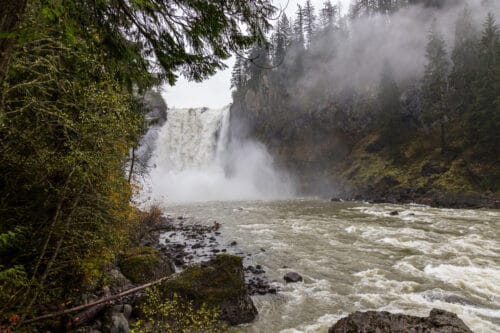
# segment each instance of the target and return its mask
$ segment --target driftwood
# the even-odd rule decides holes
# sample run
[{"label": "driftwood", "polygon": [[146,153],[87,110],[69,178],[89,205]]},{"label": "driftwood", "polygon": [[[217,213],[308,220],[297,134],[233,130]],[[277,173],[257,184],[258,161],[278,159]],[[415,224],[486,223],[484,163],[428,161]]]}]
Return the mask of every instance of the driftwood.
[{"label": "driftwood", "polygon": [[63,316],[73,313],[82,311],[84,311],[72,318],[71,322],[72,322],[71,326],[78,326],[92,318],[107,305],[113,301],[138,292],[167,280],[171,279],[178,274],[174,274],[169,276],[126,290],[117,294],[105,297],[90,303],[81,305],[71,308],[33,318],[22,322],[22,325]]}]

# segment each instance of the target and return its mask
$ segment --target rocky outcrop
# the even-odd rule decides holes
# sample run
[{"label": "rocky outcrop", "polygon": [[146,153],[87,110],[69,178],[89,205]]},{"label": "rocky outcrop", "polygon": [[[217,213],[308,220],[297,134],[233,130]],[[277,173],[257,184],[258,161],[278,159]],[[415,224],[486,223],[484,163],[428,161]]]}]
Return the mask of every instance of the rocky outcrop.
[{"label": "rocky outcrop", "polygon": [[201,306],[203,303],[210,307],[219,308],[221,312],[220,319],[227,322],[232,325],[250,322],[256,317],[257,311],[248,293],[246,284],[245,283],[244,272],[241,258],[237,256],[222,254],[207,262],[187,268],[175,278],[164,282],[158,287],[163,297],[170,297],[175,293],[182,297],[192,301],[195,306]]},{"label": "rocky outcrop", "polygon": [[436,309],[432,309],[430,313],[429,317],[419,317],[400,314],[393,314],[385,311],[381,312],[374,311],[362,312],[356,312],[338,321],[334,326],[329,329],[328,333],[360,333],[364,332],[385,333],[415,333],[419,332],[442,333],[473,333],[457,315],[443,310]]},{"label": "rocky outcrop", "polygon": [[303,281],[303,279],[301,275],[295,272],[289,272],[285,274],[283,278],[286,282],[287,283],[295,283]]},{"label": "rocky outcrop", "polygon": [[137,284],[146,283],[174,273],[174,266],[154,248],[144,246],[142,247],[137,247],[129,249],[122,257],[119,262],[119,267],[124,276],[132,282]]}]

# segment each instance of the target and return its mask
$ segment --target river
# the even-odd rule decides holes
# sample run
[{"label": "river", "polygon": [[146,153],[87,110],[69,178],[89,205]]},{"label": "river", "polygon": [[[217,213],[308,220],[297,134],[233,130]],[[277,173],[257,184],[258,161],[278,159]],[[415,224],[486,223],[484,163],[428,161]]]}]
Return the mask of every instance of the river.
[{"label": "river", "polygon": [[[278,201],[209,202],[165,205],[166,211],[171,214],[188,216],[200,223],[211,224],[215,220],[222,224],[222,245],[237,240],[237,245],[227,249],[234,253],[244,253],[246,265],[262,265],[268,277],[279,290],[277,295],[254,296],[253,299],[259,311],[259,316],[253,323],[240,327],[245,332],[260,332],[267,333],[324,332],[340,318],[354,311],[381,310],[424,316],[434,307],[454,312],[476,333],[500,332],[500,211],[439,209],[416,205],[376,205],[359,202],[332,202],[320,199],[295,199]],[[285,284],[282,278],[287,271],[296,271],[304,277],[304,283]],[[389,214],[396,210],[400,213],[396,217]]]}]

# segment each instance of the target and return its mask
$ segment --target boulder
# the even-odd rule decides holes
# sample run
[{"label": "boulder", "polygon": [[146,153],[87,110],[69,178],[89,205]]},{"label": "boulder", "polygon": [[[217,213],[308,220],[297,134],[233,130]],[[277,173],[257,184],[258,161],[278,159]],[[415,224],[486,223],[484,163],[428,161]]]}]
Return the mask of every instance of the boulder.
[{"label": "boulder", "polygon": [[108,281],[111,291],[116,292],[122,291],[131,287],[131,281],[124,276],[120,270],[114,268],[107,272]]},{"label": "boulder", "polygon": [[200,306],[205,303],[208,307],[220,308],[220,319],[234,325],[250,322],[256,317],[257,311],[248,293],[245,282],[242,261],[241,257],[226,254],[222,254],[207,262],[189,267],[174,278],[160,284],[159,289],[162,297],[170,297],[175,293],[182,297],[192,301],[195,306]]},{"label": "boulder", "polygon": [[132,282],[138,284],[147,283],[165,276],[172,275],[175,271],[173,265],[163,257],[161,255],[158,250],[150,247],[142,246],[144,247],[137,247],[129,249],[121,258],[119,261],[119,267],[124,276]]},{"label": "boulder", "polygon": [[359,333],[363,332],[406,333],[428,332],[443,333],[473,333],[456,314],[438,309],[432,309],[429,317],[419,317],[400,314],[393,314],[385,311],[381,312],[374,311],[362,312],[356,312],[346,317],[339,320],[334,326],[329,329],[328,333]]},{"label": "boulder", "polygon": [[123,312],[119,312],[112,308],[105,315],[103,319],[102,332],[105,333],[130,333],[128,321]]},{"label": "boulder", "polygon": [[303,279],[301,275],[295,272],[289,272],[285,274],[283,278],[286,282],[287,283],[294,283],[298,282],[303,281]]}]

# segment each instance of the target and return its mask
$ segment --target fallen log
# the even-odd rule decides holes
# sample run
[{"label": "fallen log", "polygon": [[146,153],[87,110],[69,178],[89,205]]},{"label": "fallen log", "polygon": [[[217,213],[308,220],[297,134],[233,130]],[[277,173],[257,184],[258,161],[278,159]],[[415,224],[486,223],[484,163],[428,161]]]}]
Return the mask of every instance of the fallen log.
[{"label": "fallen log", "polygon": [[138,292],[167,280],[171,279],[178,274],[174,274],[127,290],[126,290],[117,294],[105,297],[90,303],[81,305],[71,308],[63,310],[53,313],[47,314],[24,321],[19,324],[19,326],[29,324],[31,323],[63,316],[80,311],[84,311],[72,319],[72,322],[77,323],[80,325],[84,322],[83,319],[88,318],[92,316],[94,311],[98,311],[103,310],[96,307],[101,305],[104,307],[109,304],[113,301],[121,298]]}]

